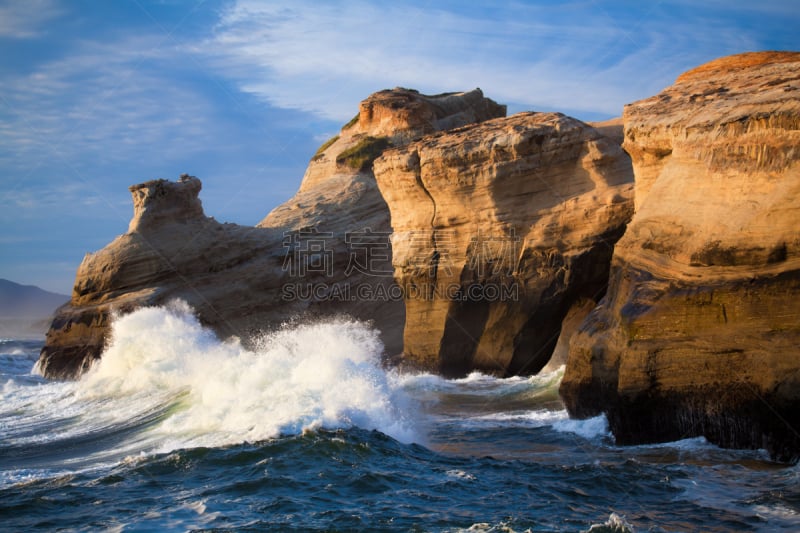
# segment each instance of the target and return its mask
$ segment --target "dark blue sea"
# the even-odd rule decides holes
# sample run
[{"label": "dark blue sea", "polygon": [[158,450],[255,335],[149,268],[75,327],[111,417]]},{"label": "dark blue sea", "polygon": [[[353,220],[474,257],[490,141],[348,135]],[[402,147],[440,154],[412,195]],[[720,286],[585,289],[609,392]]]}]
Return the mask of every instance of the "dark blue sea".
[{"label": "dark blue sea", "polygon": [[112,340],[101,361],[78,382],[49,382],[38,375],[35,364],[42,342],[0,340],[0,531],[431,531],[435,532],[612,531],[800,531],[800,469],[771,463],[764,452],[722,450],[699,438],[652,446],[616,447],[603,417],[584,421],[569,420],[556,392],[563,371],[529,378],[498,379],[478,374],[455,381],[428,375],[401,375],[380,367],[382,348],[377,333],[365,324],[344,320],[287,326],[261,338],[256,349],[246,349],[234,341],[220,341],[201,327],[186,306],[144,309],[115,320]]}]

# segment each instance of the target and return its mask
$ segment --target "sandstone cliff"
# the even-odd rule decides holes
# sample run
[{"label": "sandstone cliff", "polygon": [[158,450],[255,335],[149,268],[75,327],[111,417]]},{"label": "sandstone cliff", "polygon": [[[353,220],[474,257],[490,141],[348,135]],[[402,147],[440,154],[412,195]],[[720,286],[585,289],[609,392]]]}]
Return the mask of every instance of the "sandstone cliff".
[{"label": "sandstone cliff", "polygon": [[563,320],[574,304],[585,309],[585,299],[599,299],[605,289],[612,250],[632,213],[632,174],[629,158],[615,141],[580,121],[555,113],[523,113],[423,138],[403,148],[389,150],[375,162],[375,177],[391,212],[394,275],[405,296],[406,312],[404,355],[411,365],[458,377],[475,369],[501,375],[536,373],[548,362],[555,348]]},{"label": "sandstone cliff", "polygon": [[323,316],[343,313],[372,322],[380,330],[389,355],[402,351],[403,302],[389,298],[388,291],[395,284],[391,276],[391,249],[388,242],[389,212],[375,185],[371,162],[390,145],[400,146],[427,133],[505,115],[505,109],[476,91],[427,96],[411,90],[399,89],[377,92],[362,103],[358,116],[313,157],[296,197],[277,208],[256,227],[220,223],[204,214],[198,195],[202,186],[199,179],[183,175],[178,182],[155,180],[131,187],[135,211],[127,233],[94,254],[87,255],[78,270],[70,303],[60,309],[52,323],[38,365],[47,378],[72,378],[82,373],[103,351],[112,312],[126,312],[140,306],[161,304],[178,297],[194,306],[201,320],[224,337],[235,335],[244,341],[293,317]]},{"label": "sandstone cliff", "polygon": [[572,342],[561,394],[571,414],[582,418],[604,412],[619,443],[663,441],[702,435],[723,446],[767,448],[778,459],[793,459],[800,454],[800,185],[800,53],[755,53],[723,58],[682,75],[675,84],[654,97],[626,106],[624,113],[625,150],[631,155],[636,179],[636,214],[615,249],[608,294],[582,325]]}]

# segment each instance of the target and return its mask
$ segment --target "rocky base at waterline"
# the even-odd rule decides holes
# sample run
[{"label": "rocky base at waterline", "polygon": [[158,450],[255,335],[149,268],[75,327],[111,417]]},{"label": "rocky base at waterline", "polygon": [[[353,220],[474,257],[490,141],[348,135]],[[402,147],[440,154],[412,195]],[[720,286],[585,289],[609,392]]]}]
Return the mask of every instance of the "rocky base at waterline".
[{"label": "rocky base at waterline", "polygon": [[636,182],[636,214],[615,249],[608,294],[572,338],[561,394],[572,416],[589,417],[605,411],[617,441],[627,444],[673,440],[701,435],[724,447],[766,448],[774,458],[788,462],[800,457],[800,190],[800,53],[755,53],[723,58],[686,73],[659,95],[627,106],[623,115],[625,134],[624,148],[632,157]]}]

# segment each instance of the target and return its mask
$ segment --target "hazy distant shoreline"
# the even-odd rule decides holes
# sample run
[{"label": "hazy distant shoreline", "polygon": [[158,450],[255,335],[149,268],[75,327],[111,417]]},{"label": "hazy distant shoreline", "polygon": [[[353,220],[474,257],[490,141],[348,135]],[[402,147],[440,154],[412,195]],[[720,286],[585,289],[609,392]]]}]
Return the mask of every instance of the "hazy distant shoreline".
[{"label": "hazy distant shoreline", "polygon": [[69,301],[69,296],[46,291],[33,285],[23,285],[4,279],[0,279],[0,337],[26,340],[37,339],[44,339],[53,315],[57,308]]},{"label": "hazy distant shoreline", "polygon": [[17,317],[0,317],[0,338],[6,338],[24,340],[45,339],[47,330],[50,325],[51,317]]}]

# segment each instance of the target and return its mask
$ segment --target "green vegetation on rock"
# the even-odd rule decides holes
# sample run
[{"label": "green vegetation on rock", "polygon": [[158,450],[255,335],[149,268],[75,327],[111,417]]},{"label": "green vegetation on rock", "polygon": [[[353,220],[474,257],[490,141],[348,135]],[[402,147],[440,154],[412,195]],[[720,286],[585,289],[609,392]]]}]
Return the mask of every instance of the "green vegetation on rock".
[{"label": "green vegetation on rock", "polygon": [[353,169],[362,171],[368,170],[376,158],[391,145],[388,137],[377,137],[367,136],[360,141],[355,145],[345,150],[338,155],[336,159],[337,164],[346,165]]},{"label": "green vegetation on rock", "polygon": [[342,128],[342,130],[348,129],[355,125],[358,121],[361,113],[357,113],[354,117],[347,122]]},{"label": "green vegetation on rock", "polygon": [[324,155],[325,150],[326,150],[339,139],[339,135],[335,135],[320,146],[312,158],[312,162],[318,160]]}]

